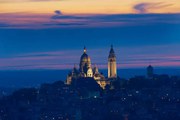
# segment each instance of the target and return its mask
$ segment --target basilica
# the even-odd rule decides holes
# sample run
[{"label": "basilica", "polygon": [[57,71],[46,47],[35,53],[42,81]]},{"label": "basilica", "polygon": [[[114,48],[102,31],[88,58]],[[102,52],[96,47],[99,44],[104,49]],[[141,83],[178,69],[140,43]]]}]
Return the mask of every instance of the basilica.
[{"label": "basilica", "polygon": [[99,71],[97,66],[95,65],[93,68],[91,65],[91,60],[87,53],[87,51],[85,47],[84,48],[83,54],[82,54],[80,59],[79,68],[77,68],[76,64],[70,73],[69,73],[67,77],[66,84],[71,85],[74,79],[75,80],[79,78],[84,78],[89,77],[94,78],[95,81],[104,89],[105,89],[106,85],[110,85],[111,80],[113,80],[117,78],[117,72],[116,61],[116,57],[112,44],[111,47],[108,58],[108,77],[106,77],[102,74]]}]

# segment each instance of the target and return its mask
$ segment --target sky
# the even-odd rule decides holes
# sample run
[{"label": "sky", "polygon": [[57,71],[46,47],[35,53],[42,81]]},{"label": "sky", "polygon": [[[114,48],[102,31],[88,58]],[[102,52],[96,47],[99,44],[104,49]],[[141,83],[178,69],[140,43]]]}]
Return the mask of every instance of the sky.
[{"label": "sky", "polygon": [[0,70],[15,70],[64,69],[71,69],[75,64],[79,64],[80,57],[83,52],[84,45],[86,46],[88,54],[91,58],[92,65],[96,65],[100,68],[107,69],[107,59],[111,44],[113,44],[117,59],[118,68],[144,68],[150,64],[156,67],[169,68],[169,67],[180,68],[180,2],[177,0],[158,0],[154,1],[150,0],[88,0],[0,0]]}]

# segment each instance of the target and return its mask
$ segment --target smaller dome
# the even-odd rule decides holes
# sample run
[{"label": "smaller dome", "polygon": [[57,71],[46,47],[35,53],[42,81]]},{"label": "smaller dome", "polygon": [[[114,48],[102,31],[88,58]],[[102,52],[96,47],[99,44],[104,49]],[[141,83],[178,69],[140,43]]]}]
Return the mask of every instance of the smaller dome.
[{"label": "smaller dome", "polygon": [[75,64],[73,70],[72,68],[72,73],[73,73],[77,74],[78,72],[78,70]]}]

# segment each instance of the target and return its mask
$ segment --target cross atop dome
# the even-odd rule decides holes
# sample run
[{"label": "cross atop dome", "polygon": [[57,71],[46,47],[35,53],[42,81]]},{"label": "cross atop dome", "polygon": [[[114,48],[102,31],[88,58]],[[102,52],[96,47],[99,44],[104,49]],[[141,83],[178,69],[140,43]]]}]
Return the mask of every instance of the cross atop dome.
[{"label": "cross atop dome", "polygon": [[84,47],[84,53],[86,53],[86,50],[87,52],[85,45]]}]

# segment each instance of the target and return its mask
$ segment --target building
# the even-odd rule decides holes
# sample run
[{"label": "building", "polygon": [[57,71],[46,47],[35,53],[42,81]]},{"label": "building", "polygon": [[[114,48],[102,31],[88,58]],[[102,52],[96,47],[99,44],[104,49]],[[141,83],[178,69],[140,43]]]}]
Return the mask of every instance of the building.
[{"label": "building", "polygon": [[81,76],[84,77],[93,77],[93,72],[91,66],[91,62],[90,58],[87,54],[86,52],[86,48],[84,46],[84,51],[81,57],[79,67],[79,71]]},{"label": "building", "polygon": [[87,53],[87,51],[85,47],[84,48],[83,54],[81,56],[79,66],[79,70],[76,66],[76,64],[72,70],[67,76],[66,84],[70,85],[74,82],[72,81],[80,78],[89,78],[89,77],[94,79],[104,90],[107,84],[110,85],[110,79],[114,79],[118,76],[117,75],[116,58],[115,53],[113,49],[113,46],[111,46],[110,52],[108,58],[108,78],[105,78],[103,74],[100,73],[97,66],[95,65],[93,68],[91,65],[91,60]]},{"label": "building", "polygon": [[154,70],[152,66],[150,64],[147,68],[147,77],[149,78],[153,78],[154,74]]},{"label": "building", "polygon": [[115,53],[112,44],[111,47],[108,58],[108,78],[116,78],[117,76],[117,72],[116,59]]}]

